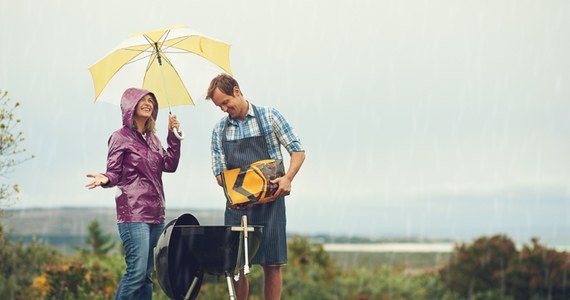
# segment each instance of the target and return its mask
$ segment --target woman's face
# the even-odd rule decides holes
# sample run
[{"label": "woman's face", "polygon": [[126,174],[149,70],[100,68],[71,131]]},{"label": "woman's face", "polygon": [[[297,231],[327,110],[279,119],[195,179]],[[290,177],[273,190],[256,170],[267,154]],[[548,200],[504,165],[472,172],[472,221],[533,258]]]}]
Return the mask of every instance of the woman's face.
[{"label": "woman's face", "polygon": [[142,97],[137,104],[135,110],[135,117],[151,118],[154,108],[155,103],[151,95],[149,94]]}]

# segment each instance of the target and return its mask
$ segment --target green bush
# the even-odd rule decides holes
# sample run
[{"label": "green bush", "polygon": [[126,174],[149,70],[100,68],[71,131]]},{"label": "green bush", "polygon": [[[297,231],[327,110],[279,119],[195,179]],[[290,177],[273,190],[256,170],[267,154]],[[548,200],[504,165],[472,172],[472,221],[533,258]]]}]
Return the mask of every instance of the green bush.
[{"label": "green bush", "polygon": [[507,288],[510,294],[517,299],[538,299],[561,300],[570,298],[570,281],[568,277],[570,274],[570,264],[569,255],[565,252],[559,252],[552,249],[548,249],[539,243],[537,239],[532,239],[532,246],[525,245],[517,257],[513,259],[506,273],[507,281]]},{"label": "green bush", "polygon": [[[501,234],[490,237],[482,237],[469,244],[456,245],[447,265],[435,273],[410,273],[405,271],[405,267],[394,264],[387,266],[380,262],[355,264],[350,267],[339,268],[321,244],[311,243],[307,237],[293,236],[288,244],[289,258],[288,263],[283,269],[283,283],[282,298],[288,300],[305,299],[328,300],[342,299],[355,300],[379,299],[400,300],[507,300],[568,299],[570,262],[568,254],[544,247],[535,238],[518,253],[511,239]],[[124,256],[117,251],[93,252],[81,251],[76,255],[65,256],[52,248],[35,240],[27,244],[20,242],[11,242],[0,226],[0,293],[0,299],[43,299],[48,300],[92,299],[97,300],[112,299],[119,281],[125,270]],[[228,298],[226,277],[206,275],[200,293],[200,300],[219,300]],[[250,300],[263,300],[263,272],[261,266],[253,266],[249,275],[250,289]],[[155,280],[154,300],[168,300]]]},{"label": "green bush", "polygon": [[320,299],[325,300],[334,298],[335,279],[338,274],[334,262],[328,253],[324,250],[323,245],[311,243],[308,238],[295,235],[288,241],[288,263],[283,269],[283,282],[282,297],[285,299]]},{"label": "green bush", "polygon": [[505,274],[510,261],[516,256],[516,250],[515,245],[512,240],[503,235],[497,235],[490,237],[482,237],[476,240],[471,245],[461,244],[456,246],[448,264],[439,273],[442,279],[451,290],[456,292],[461,296],[467,298],[481,292],[496,290],[505,290],[506,280]]},{"label": "green bush", "polygon": [[11,242],[8,235],[3,229],[0,223],[0,299],[34,299],[35,297],[32,290],[27,287],[32,287],[33,279],[40,274],[41,268],[45,263],[52,261],[57,261],[62,255],[50,247],[34,239],[27,246],[22,242]]},{"label": "green bush", "polygon": [[360,267],[346,272],[337,278],[337,299],[388,299],[393,300],[397,299],[406,300],[449,299],[458,299],[448,292],[446,286],[438,277],[431,274],[409,275],[405,274],[402,270],[395,268],[378,267],[373,268]]},{"label": "green bush", "polygon": [[570,299],[570,281],[568,277],[570,273],[570,258],[567,253],[549,249],[540,244],[537,239],[532,239],[532,246],[524,245],[521,251],[517,251],[512,241],[507,236],[497,235],[489,238],[483,237],[468,245],[463,244],[456,246],[448,264],[438,272],[440,277],[450,290],[456,293],[461,299],[480,300],[510,299],[525,300],[544,299],[555,300]]}]

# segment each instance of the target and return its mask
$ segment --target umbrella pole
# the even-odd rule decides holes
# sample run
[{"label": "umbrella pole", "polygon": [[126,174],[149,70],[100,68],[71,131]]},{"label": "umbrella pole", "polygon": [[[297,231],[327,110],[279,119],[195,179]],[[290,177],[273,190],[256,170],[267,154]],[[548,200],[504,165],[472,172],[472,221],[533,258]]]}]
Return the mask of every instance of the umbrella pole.
[{"label": "umbrella pole", "polygon": [[[167,93],[164,75],[162,68],[162,58],[160,54],[159,47],[158,43],[155,42],[154,45],[157,57],[158,62],[160,67],[162,80],[164,91],[166,95],[169,111],[169,115],[172,116],[171,108],[169,100],[168,91]],[[174,127],[173,130],[174,135],[179,139],[177,140],[182,140],[184,139],[184,135],[182,131],[181,131],[176,127]]]},{"label": "umbrella pole", "polygon": [[[174,135],[180,140],[183,140],[184,139],[184,135],[183,132],[178,130],[178,128],[174,127],[173,126],[173,131]],[[170,105],[169,107],[169,115],[173,115],[172,114],[170,110]]]}]

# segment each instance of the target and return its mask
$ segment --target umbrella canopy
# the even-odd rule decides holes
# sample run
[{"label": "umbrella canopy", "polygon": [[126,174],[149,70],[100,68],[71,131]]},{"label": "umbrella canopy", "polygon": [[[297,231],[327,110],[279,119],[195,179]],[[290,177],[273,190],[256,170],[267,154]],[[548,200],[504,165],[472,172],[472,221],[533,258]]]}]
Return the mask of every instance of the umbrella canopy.
[{"label": "umbrella canopy", "polygon": [[159,108],[181,105],[194,105],[192,94],[196,97],[205,94],[211,79],[220,73],[225,72],[231,75],[231,70],[229,62],[229,44],[213,39],[185,26],[176,26],[154,31],[133,34],[104,57],[89,68],[93,80],[95,91],[95,101],[101,101],[118,104],[125,89],[132,87],[142,87],[154,93],[157,97]]}]

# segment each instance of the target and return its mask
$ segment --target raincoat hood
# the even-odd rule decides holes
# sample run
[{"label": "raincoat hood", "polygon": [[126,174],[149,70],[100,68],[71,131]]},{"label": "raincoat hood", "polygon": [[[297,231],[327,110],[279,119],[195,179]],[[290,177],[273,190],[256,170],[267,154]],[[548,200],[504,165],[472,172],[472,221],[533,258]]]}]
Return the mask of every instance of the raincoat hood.
[{"label": "raincoat hood", "polygon": [[145,95],[149,94],[153,97],[155,104],[153,108],[152,117],[156,121],[158,113],[158,103],[156,98],[154,94],[149,91],[145,89],[139,88],[128,88],[123,94],[121,99],[121,103],[122,117],[123,125],[129,128],[133,128],[133,122],[135,110],[137,104]]}]

